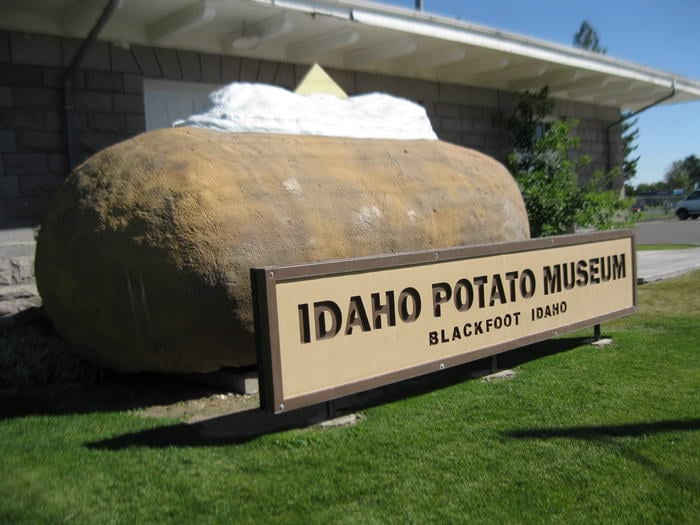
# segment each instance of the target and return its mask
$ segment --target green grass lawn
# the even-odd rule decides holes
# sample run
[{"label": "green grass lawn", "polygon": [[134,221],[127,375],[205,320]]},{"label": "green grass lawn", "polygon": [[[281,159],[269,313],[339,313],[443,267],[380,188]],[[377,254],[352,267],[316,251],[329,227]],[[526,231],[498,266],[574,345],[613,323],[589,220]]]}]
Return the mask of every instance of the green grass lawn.
[{"label": "green grass lawn", "polygon": [[603,335],[613,338],[613,345],[597,348],[582,340],[590,331],[507,354],[500,361],[516,365],[517,375],[512,379],[489,383],[478,380],[455,381],[466,371],[445,371],[446,386],[363,409],[361,422],[354,427],[297,429],[263,435],[249,440],[203,437],[201,427],[163,419],[150,419],[128,410],[48,414],[36,407],[24,414],[6,410],[0,425],[0,523],[436,523],[698,523],[700,507],[700,272],[672,280],[639,287],[640,313],[603,326]]},{"label": "green grass lawn", "polygon": [[636,220],[641,221],[659,220],[674,219],[675,217],[674,208],[668,208],[658,207],[656,208],[647,208],[644,210],[635,214]]}]

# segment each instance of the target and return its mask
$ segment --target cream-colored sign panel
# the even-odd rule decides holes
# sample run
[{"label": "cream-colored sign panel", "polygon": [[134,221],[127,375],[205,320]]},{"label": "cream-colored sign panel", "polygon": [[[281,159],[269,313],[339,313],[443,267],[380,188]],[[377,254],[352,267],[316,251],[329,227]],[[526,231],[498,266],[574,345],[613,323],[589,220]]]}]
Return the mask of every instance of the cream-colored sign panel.
[{"label": "cream-colored sign panel", "polygon": [[273,295],[276,304],[277,376],[282,385],[276,385],[276,412],[293,405],[294,399],[313,398],[316,393],[336,391],[341,387],[381,379],[412,370],[433,370],[485,356],[484,350],[504,351],[504,343],[543,339],[591,320],[614,317],[616,313],[628,313],[635,306],[634,255],[630,236],[624,238],[438,262],[395,268],[379,269],[276,282]]}]

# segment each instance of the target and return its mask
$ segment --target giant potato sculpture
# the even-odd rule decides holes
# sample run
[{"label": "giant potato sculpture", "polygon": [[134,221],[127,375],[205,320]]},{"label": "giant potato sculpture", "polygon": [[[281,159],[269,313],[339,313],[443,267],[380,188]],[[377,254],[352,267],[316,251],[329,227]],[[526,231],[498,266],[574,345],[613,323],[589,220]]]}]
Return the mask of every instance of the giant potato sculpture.
[{"label": "giant potato sculpture", "polygon": [[173,128],[146,133],[102,151],[74,170],[59,191],[43,222],[37,244],[36,275],[45,308],[60,333],[83,350],[88,357],[113,369],[129,371],[204,372],[224,367],[254,364],[255,358],[249,268],[259,266],[493,242],[528,239],[528,219],[518,187],[502,165],[480,153],[438,141],[373,140],[266,134],[226,133],[194,128]]}]

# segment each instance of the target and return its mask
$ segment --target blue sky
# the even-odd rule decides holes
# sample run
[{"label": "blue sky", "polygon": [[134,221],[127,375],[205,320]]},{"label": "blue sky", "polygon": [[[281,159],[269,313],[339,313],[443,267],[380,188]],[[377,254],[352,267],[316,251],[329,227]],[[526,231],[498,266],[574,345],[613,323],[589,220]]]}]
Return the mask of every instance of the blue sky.
[{"label": "blue sky", "polygon": [[[581,0],[424,0],[424,10],[434,13],[571,46],[573,36],[585,18],[596,28],[608,55],[696,80],[700,80],[700,0]],[[640,130],[637,153],[641,156],[637,176],[632,180],[633,184],[661,180],[672,162],[693,154],[700,156],[700,101],[653,108],[639,116],[638,126]],[[382,0],[382,3],[414,8],[416,0]]]}]

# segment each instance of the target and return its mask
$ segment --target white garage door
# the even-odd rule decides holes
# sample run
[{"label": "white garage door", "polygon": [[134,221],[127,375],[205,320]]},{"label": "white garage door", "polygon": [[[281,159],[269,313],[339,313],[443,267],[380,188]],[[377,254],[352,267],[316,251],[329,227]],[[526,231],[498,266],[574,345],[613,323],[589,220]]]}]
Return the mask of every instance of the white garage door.
[{"label": "white garage door", "polygon": [[144,94],[146,129],[148,131],[171,126],[174,121],[186,118],[195,113],[201,112],[207,104],[208,94],[222,86],[212,84],[196,83],[162,80],[144,79]]}]

